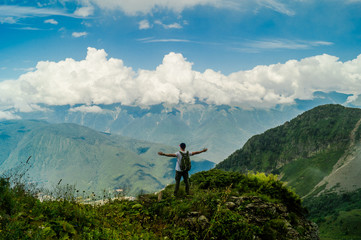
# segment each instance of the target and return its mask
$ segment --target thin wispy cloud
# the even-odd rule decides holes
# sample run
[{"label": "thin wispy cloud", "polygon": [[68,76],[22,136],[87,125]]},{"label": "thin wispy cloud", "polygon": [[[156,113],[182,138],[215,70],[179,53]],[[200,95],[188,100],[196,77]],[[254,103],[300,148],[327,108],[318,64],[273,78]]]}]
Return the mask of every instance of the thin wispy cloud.
[{"label": "thin wispy cloud", "polygon": [[294,41],[290,40],[274,39],[270,39],[272,40],[267,40],[251,41],[247,43],[245,43],[243,48],[242,49],[254,50],[261,49],[291,49],[295,50],[300,49],[307,49],[312,47],[323,46],[329,46],[333,44],[332,42],[322,41],[304,41],[300,40]]},{"label": "thin wispy cloud", "polygon": [[278,0],[245,0],[241,1],[237,0],[188,0],[178,1],[156,0],[144,0],[122,1],[87,0],[86,4],[88,5],[91,4],[105,10],[118,10],[122,11],[128,15],[146,14],[150,14],[153,12],[158,12],[161,10],[173,11],[179,13],[187,9],[192,8],[196,6],[211,6],[215,8],[222,9],[231,9],[237,11],[244,11],[261,8],[267,8],[272,10],[289,16],[293,16],[296,12],[290,8],[284,3]]},{"label": "thin wispy cloud", "polygon": [[295,15],[295,11],[294,11],[291,9],[290,9],[284,4],[279,1],[275,0],[257,0],[258,5],[264,7],[268,8],[280,13],[285,14],[289,16],[291,16]]},{"label": "thin wispy cloud", "polygon": [[89,34],[86,32],[73,32],[72,35],[72,37],[76,38],[83,37],[87,36]]},{"label": "thin wispy cloud", "polygon": [[17,22],[15,18],[13,17],[0,17],[0,23],[3,24],[5,23],[10,24],[15,24]]},{"label": "thin wispy cloud", "polygon": [[11,5],[3,5],[1,6],[0,7],[0,15],[3,23],[16,23],[18,19],[27,18],[39,17],[54,16],[65,16],[74,18],[78,18],[79,16],[65,12],[64,10],[47,8],[42,8],[30,7]]},{"label": "thin wispy cloud", "polygon": [[45,30],[47,29],[43,29],[35,27],[20,27],[18,28],[14,28],[18,30],[35,31],[40,31]]},{"label": "thin wispy cloud", "polygon": [[56,9],[42,8],[30,7],[11,5],[2,5],[4,6],[0,6],[0,13],[2,16],[23,17],[44,16],[54,15],[65,16],[69,16],[73,17],[75,15],[69,14],[61,10]]},{"label": "thin wispy cloud", "polygon": [[[181,29],[184,27],[181,24],[177,23],[166,24],[159,20],[155,20],[154,23],[155,24],[151,24],[148,20],[143,20],[139,22],[138,23],[139,29],[142,30],[153,28],[153,25],[159,25],[160,26],[165,29]],[[187,23],[188,25],[187,21],[184,21],[185,26]]]},{"label": "thin wispy cloud", "polygon": [[156,0],[143,0],[121,1],[115,1],[93,0],[88,0],[87,3],[90,3],[102,9],[109,10],[120,10],[127,14],[127,15],[148,14],[153,11],[157,11],[163,9],[173,11],[178,13],[182,11],[187,8],[191,8],[195,6],[201,5],[222,6],[222,2],[228,2],[230,1],[218,0],[188,0],[178,1]]},{"label": "thin wispy cloud", "polygon": [[0,111],[0,119],[7,120],[20,119],[20,117],[15,115],[14,112],[6,111]]},{"label": "thin wispy cloud", "polygon": [[44,23],[49,23],[50,24],[57,25],[58,23],[56,20],[52,19],[47,19],[49,20],[45,20]]},{"label": "thin wispy cloud", "polygon": [[138,40],[144,43],[150,43],[165,42],[191,42],[190,40],[182,39],[140,39],[142,40]]},{"label": "thin wispy cloud", "polygon": [[161,21],[160,20],[156,20],[154,23],[161,26],[165,29],[179,29],[183,28],[179,23],[165,24]]},{"label": "thin wispy cloud", "polygon": [[355,3],[361,3],[361,0],[346,0],[346,3],[352,4]]},{"label": "thin wispy cloud", "polygon": [[335,43],[324,41],[316,41],[312,42],[310,42],[308,43],[312,46],[330,46],[334,44]]},{"label": "thin wispy cloud", "polygon": [[31,67],[29,68],[15,68],[12,70],[16,71],[29,72],[36,70],[35,69],[37,68]]},{"label": "thin wispy cloud", "polygon": [[69,109],[70,112],[77,112],[94,113],[100,113],[104,112],[104,110],[98,106],[85,106],[83,105],[81,106]]}]

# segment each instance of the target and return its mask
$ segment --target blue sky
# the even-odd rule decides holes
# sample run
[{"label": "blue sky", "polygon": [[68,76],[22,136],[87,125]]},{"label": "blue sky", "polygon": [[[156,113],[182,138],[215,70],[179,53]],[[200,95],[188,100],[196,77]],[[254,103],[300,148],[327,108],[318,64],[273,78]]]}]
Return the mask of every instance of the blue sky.
[{"label": "blue sky", "polygon": [[[205,4],[189,4],[190,6],[178,6],[170,1],[169,6],[162,6],[162,1],[133,1],[135,6],[120,0],[106,1],[102,6],[96,1],[2,1],[0,8],[1,49],[0,67],[1,79],[17,77],[25,69],[34,67],[38,61],[49,60],[56,61],[67,58],[82,59],[86,54],[86,47],[92,47],[106,50],[109,56],[123,59],[127,65],[136,68],[152,69],[160,63],[164,55],[170,52],[181,52],[188,60],[194,63],[194,69],[202,71],[208,68],[221,71],[227,74],[236,71],[250,69],[257,65],[278,63],[325,53],[336,56],[343,60],[354,59],[360,52],[361,22],[360,17],[361,1],[335,0],[319,1],[310,0],[288,1],[267,0],[251,1],[199,1]],[[143,2],[155,2],[146,9]],[[139,29],[142,21],[143,28]]]},{"label": "blue sky", "polygon": [[[134,75],[139,76],[140,70],[156,71],[170,53],[182,54],[172,56],[191,65],[192,72],[204,74],[208,68],[221,75],[220,79],[241,71],[241,75],[246,75],[248,69],[258,76],[253,69],[268,65],[268,71],[275,63],[284,66],[287,62],[295,60],[300,64],[305,59],[326,55],[333,58],[332,63],[337,65],[356,59],[361,51],[361,0],[296,0],[292,1],[278,0],[186,0],[182,1],[162,0],[135,0],[131,1],[113,0],[48,0],[36,1],[0,0],[0,81],[11,80],[18,83],[29,76],[33,72],[40,74],[37,64],[45,61],[56,63],[69,59],[79,62],[87,58],[88,48],[105,51],[107,59],[113,58],[121,61],[124,66],[132,69]],[[332,87],[315,86],[310,92],[318,90],[339,90],[346,93],[359,94],[343,87],[339,80],[339,84]],[[283,96],[283,92],[275,88],[274,93],[281,97],[297,98],[303,98],[299,94],[289,93]],[[129,102],[142,102],[137,96]],[[261,85],[266,89],[267,81],[263,79]],[[311,94],[307,92],[302,96],[307,99]],[[233,98],[229,104],[241,101]],[[78,103],[89,104],[85,100]],[[267,99],[265,94],[260,100]],[[31,103],[40,103],[40,99]]]}]

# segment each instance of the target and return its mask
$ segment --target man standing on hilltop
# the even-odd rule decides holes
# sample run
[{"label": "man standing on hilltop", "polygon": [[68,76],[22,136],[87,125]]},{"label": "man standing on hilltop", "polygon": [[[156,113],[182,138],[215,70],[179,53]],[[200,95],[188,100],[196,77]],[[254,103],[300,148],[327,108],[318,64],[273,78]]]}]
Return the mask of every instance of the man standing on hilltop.
[{"label": "man standing on hilltop", "polygon": [[200,151],[191,152],[187,151],[188,152],[185,151],[186,145],[185,143],[181,143],[180,146],[180,151],[179,151],[174,154],[170,153],[171,154],[167,154],[162,152],[158,152],[158,154],[162,156],[173,157],[177,157],[176,168],[175,167],[176,173],[175,177],[176,183],[174,193],[174,195],[177,195],[179,188],[181,177],[183,177],[186,188],[186,192],[188,196],[189,194],[189,183],[188,179],[189,175],[188,172],[190,169],[190,161],[189,156],[191,156],[199,154],[207,151],[209,149],[205,148]]}]

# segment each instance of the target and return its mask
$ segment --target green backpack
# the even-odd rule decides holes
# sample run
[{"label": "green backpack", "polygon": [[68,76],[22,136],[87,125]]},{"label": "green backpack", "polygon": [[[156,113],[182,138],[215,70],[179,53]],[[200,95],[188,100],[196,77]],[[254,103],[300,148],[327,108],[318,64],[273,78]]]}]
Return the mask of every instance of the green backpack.
[{"label": "green backpack", "polygon": [[189,155],[189,152],[184,153],[180,151],[180,153],[182,156],[180,163],[180,167],[181,171],[189,171],[191,168],[191,163]]}]

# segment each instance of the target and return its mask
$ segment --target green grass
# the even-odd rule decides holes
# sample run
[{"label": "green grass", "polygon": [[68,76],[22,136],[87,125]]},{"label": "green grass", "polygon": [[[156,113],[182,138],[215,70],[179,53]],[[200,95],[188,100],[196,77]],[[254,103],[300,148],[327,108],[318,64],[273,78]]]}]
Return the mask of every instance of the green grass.
[{"label": "green grass", "polygon": [[281,180],[287,182],[289,186],[293,187],[299,195],[303,196],[310,192],[321,180],[331,172],[334,165],[340,158],[344,153],[344,149],[328,149],[314,155],[314,156],[307,158],[302,158],[295,160],[284,166],[281,170],[284,176]]},{"label": "green grass", "polygon": [[321,239],[337,240],[344,239],[361,240],[361,209],[354,209],[350,211],[341,211],[336,214],[325,217],[325,221],[320,224],[319,230]]},{"label": "green grass", "polygon": [[303,203],[309,211],[309,217],[319,225],[320,235],[321,239],[328,239],[332,240],[341,239],[361,239],[361,228],[359,227],[361,224],[361,190],[341,194],[331,193],[327,193],[317,197],[315,196],[306,198]]},{"label": "green grass", "polygon": [[[174,189],[173,185],[168,186],[162,193],[162,197],[154,194],[140,195],[135,201],[123,200],[110,200],[102,205],[81,204],[70,194],[63,198],[60,194],[57,199],[41,201],[34,197],[34,193],[27,190],[25,184],[17,184],[11,188],[9,181],[3,178],[0,179],[0,239],[253,239],[257,236],[262,239],[289,239],[285,232],[287,222],[291,223],[293,228],[301,235],[309,229],[304,221],[305,210],[301,204],[300,198],[273,175],[267,176],[263,174],[250,174],[246,175],[238,173],[224,172],[220,170],[212,170],[191,175],[191,196],[185,195],[184,186],[181,184],[180,195],[175,198],[172,194]],[[230,201],[236,202],[236,206],[232,208],[228,207]],[[68,190],[64,194],[72,191]]]}]

